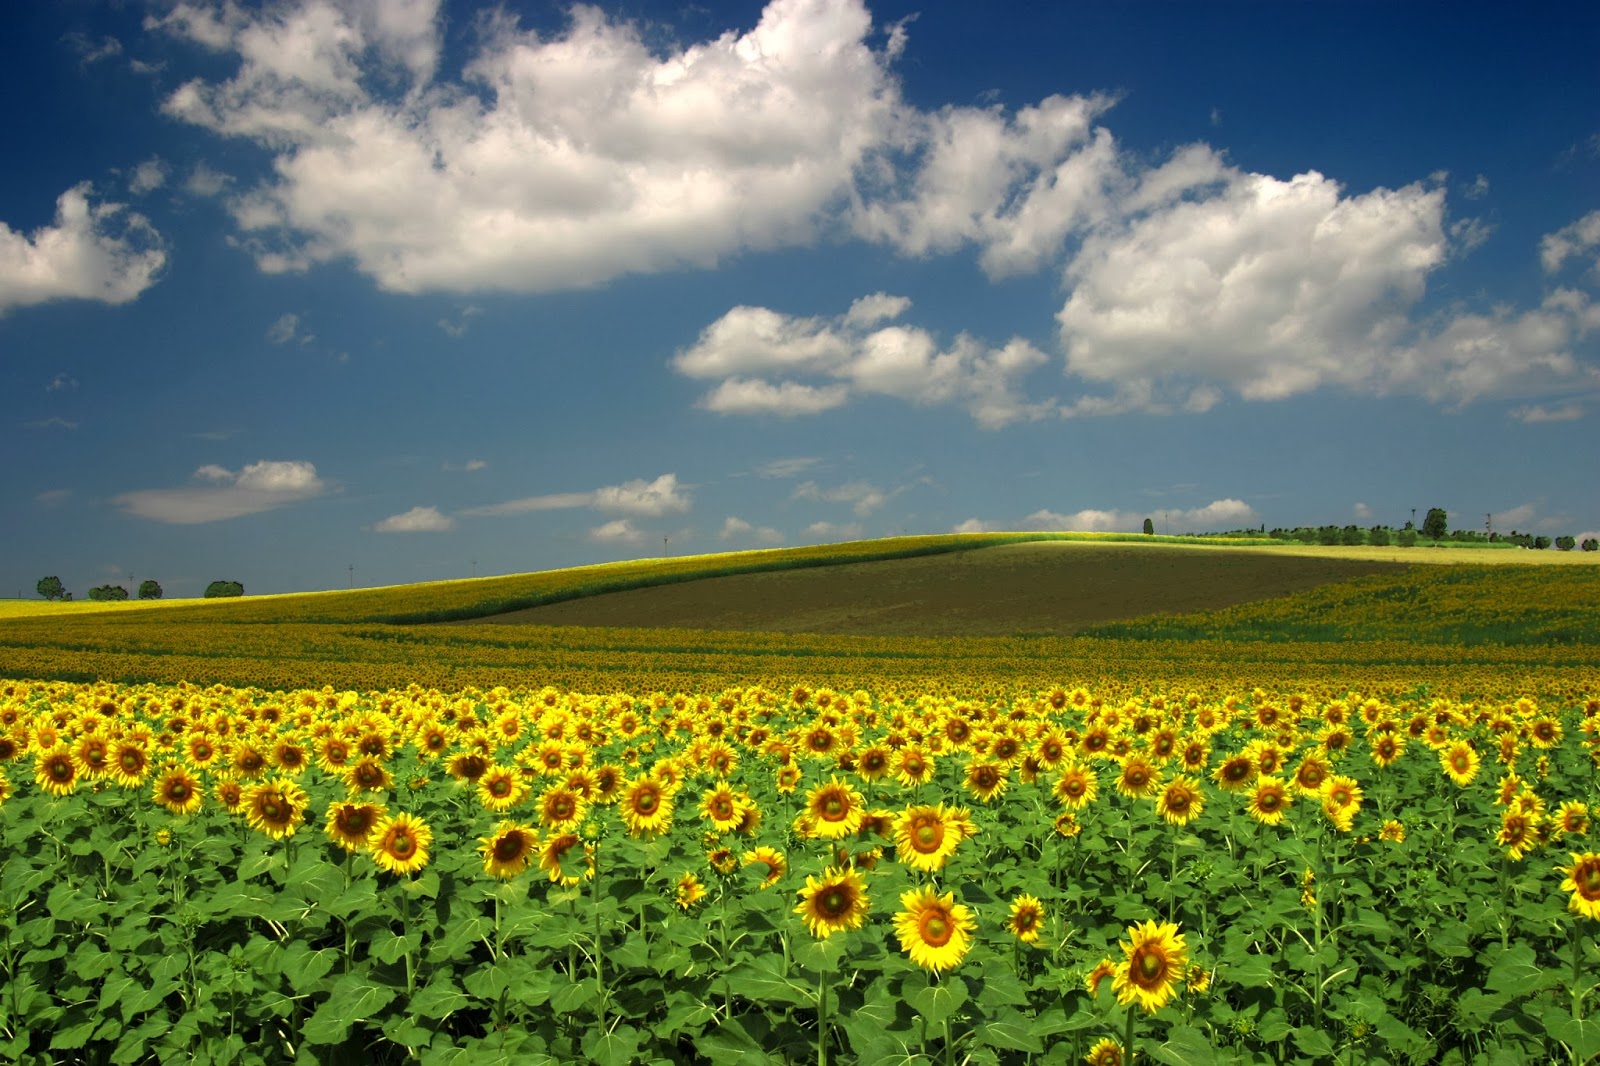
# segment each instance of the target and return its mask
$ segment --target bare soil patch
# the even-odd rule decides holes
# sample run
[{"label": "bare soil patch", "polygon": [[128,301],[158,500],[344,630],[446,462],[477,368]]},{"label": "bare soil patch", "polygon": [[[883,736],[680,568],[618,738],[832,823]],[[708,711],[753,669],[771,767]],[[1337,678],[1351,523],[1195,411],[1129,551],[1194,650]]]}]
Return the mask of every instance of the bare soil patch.
[{"label": "bare soil patch", "polygon": [[1156,613],[1183,613],[1284,596],[1322,584],[1404,567],[1392,562],[1274,554],[1227,548],[1057,542],[1005,545],[932,556],[710,578],[683,583],[606,594],[452,624],[512,624],[613,627],[659,627],[715,630],[906,636],[1006,636],[1022,634],[1070,635],[1090,625]]}]

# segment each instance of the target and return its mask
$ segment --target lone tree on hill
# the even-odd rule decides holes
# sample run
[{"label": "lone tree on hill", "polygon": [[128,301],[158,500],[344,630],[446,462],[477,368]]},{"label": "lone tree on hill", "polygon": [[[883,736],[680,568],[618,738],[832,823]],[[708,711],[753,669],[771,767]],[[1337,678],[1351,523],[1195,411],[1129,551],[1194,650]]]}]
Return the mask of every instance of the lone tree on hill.
[{"label": "lone tree on hill", "polygon": [[243,586],[239,582],[219,580],[210,583],[203,594],[207,598],[232,597],[242,596],[244,592]]},{"label": "lone tree on hill", "polygon": [[1154,535],[1154,527],[1152,518],[1146,517],[1143,522],[1143,533],[1146,535]]},{"label": "lone tree on hill", "polygon": [[1444,539],[1448,534],[1448,519],[1447,512],[1441,508],[1431,508],[1427,513],[1422,528],[1423,535],[1429,539],[1435,541]]},{"label": "lone tree on hill", "polygon": [[36,585],[36,590],[41,597],[47,600],[62,599],[66,597],[66,589],[58,576],[47,576],[39,580]]},{"label": "lone tree on hill", "polygon": [[163,591],[159,583],[152,579],[147,579],[139,585],[137,593],[139,599],[160,599],[163,595]]}]

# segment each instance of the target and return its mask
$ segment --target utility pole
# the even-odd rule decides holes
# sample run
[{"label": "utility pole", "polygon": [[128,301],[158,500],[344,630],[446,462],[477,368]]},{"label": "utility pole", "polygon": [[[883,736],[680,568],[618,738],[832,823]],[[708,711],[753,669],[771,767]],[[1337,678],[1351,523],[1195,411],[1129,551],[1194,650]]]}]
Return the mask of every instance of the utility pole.
[{"label": "utility pole", "polygon": [[668,555],[668,548],[669,538],[666,536],[663,537],[663,556],[665,559]]},{"label": "utility pole", "polygon": [[476,560],[473,560],[471,565],[472,567],[472,576],[475,580],[476,574],[476,567],[477,565]]},{"label": "utility pole", "polygon": [[1493,533],[1492,530],[1492,513],[1486,513],[1486,524],[1485,522],[1486,535],[1492,538]]},{"label": "utility pole", "polygon": [[349,572],[349,587],[353,590],[353,571],[354,569],[353,564],[349,564],[347,568]]}]

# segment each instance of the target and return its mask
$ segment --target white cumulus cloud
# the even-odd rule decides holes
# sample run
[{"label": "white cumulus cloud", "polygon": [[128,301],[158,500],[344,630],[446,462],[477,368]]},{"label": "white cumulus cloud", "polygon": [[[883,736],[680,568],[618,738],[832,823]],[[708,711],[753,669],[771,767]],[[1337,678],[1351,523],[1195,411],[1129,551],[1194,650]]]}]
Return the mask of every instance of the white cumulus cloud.
[{"label": "white cumulus cloud", "polygon": [[480,20],[481,35],[458,80],[437,73],[444,22],[435,0],[399,4],[299,0],[259,10],[223,0],[186,0],[149,24],[239,59],[238,71],[226,80],[192,79],[169,94],[163,109],[176,119],[258,144],[274,154],[274,177],[238,198],[231,209],[263,269],[279,272],[347,256],[386,290],[551,290],[593,285],[624,274],[710,264],[738,250],[808,242],[826,213],[849,191],[855,171],[890,131],[897,91],[887,72],[890,55],[866,45],[872,19],[859,0],[773,0],[753,28],[662,50],[647,44],[633,23],[613,19],[596,7],[574,5],[563,31],[540,36],[505,13]]},{"label": "white cumulus cloud", "polygon": [[633,526],[629,519],[617,519],[588,530],[588,536],[591,541],[605,543],[637,544],[645,540],[645,533]]},{"label": "white cumulus cloud", "polygon": [[61,194],[57,201],[54,223],[23,235],[0,221],[0,315],[12,308],[61,299],[91,299],[114,305],[128,303],[154,284],[167,259],[161,236],[144,216],[116,203],[93,201],[91,186],[85,181]]},{"label": "white cumulus cloud", "polygon": [[816,542],[857,540],[863,536],[863,527],[858,523],[850,523],[838,524],[826,521],[816,521],[807,526],[804,532],[807,539]]},{"label": "white cumulus cloud", "polygon": [[435,506],[417,506],[406,512],[390,516],[378,522],[374,527],[375,531],[381,533],[412,532],[445,532],[456,528],[454,519],[441,513]]},{"label": "white cumulus cloud", "polygon": [[[1596,210],[1560,230],[1545,236],[1541,243],[1540,252],[1542,265],[1547,272],[1553,273],[1561,269],[1569,258],[1587,257],[1590,253],[1600,251],[1600,210]],[[1593,268],[1600,272],[1600,256],[1597,256]]]},{"label": "white cumulus cloud", "polygon": [[735,516],[727,516],[718,537],[723,541],[744,540],[753,540],[757,543],[768,545],[778,545],[784,543],[786,537],[774,527],[757,527],[747,521]]},{"label": "white cumulus cloud", "polygon": [[197,469],[192,479],[200,484],[177,488],[142,490],[119,494],[113,501],[127,514],[173,524],[198,524],[234,518],[270,510],[325,494],[329,488],[318,476],[314,464],[303,461],[273,461],[263,460],[233,471],[213,463]]},{"label": "white cumulus cloud", "polygon": [[[787,315],[767,308],[738,306],[702,330],[695,344],[675,355],[671,365],[687,377],[724,379],[702,398],[699,405],[722,414],[806,416],[842,406],[853,396],[884,394],[919,405],[960,404],[986,429],[1054,414],[1054,402],[1027,402],[1018,383],[1049,358],[1020,337],[994,349],[963,333],[945,348],[924,328],[883,322],[906,312],[911,300],[879,292],[856,300],[844,314],[830,318]],[[795,375],[810,375],[817,383],[793,381]],[[777,383],[757,375],[783,375]]]},{"label": "white cumulus cloud", "polygon": [[1214,501],[1202,507],[1187,509],[1163,509],[1144,511],[1085,509],[1072,513],[1058,513],[1044,508],[1027,516],[1018,528],[1031,530],[1085,532],[1141,532],[1145,518],[1151,519],[1157,532],[1174,534],[1216,532],[1252,527],[1260,523],[1256,510],[1239,499],[1228,498]]}]

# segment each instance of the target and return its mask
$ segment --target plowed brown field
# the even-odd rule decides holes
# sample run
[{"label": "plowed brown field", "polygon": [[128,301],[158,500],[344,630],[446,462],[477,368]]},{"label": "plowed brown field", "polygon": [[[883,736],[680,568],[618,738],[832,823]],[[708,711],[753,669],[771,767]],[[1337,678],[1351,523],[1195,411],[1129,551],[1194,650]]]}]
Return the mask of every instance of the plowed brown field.
[{"label": "plowed brown field", "polygon": [[666,627],[711,630],[861,634],[892,636],[1003,636],[1021,634],[1069,635],[1094,624],[1161,612],[1181,613],[1288,595],[1315,586],[1404,566],[1393,562],[1278,554],[1221,547],[1056,542],[1007,545],[924,557],[720,577],[601,595],[453,624],[512,624],[627,627]]}]

